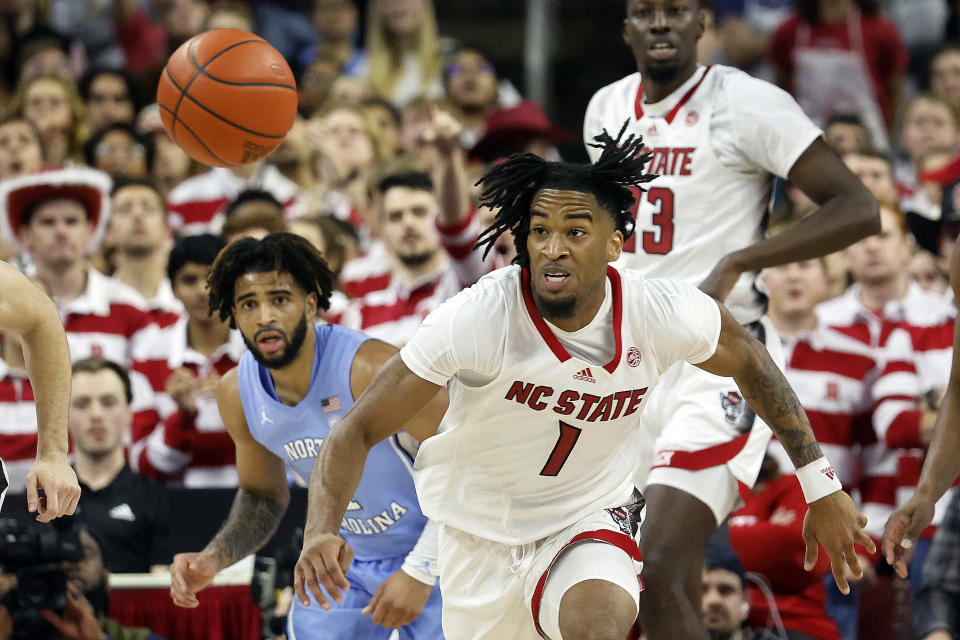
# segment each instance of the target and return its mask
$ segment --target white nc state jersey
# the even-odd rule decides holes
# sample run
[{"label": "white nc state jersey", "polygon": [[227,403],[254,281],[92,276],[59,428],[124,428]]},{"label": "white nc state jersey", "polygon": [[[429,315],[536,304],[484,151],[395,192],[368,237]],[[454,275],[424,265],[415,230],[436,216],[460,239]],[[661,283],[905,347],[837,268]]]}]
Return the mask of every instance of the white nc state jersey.
[{"label": "white nc state jersey", "polygon": [[[682,86],[658,103],[644,104],[641,74],[633,74],[599,90],[590,101],[584,120],[584,141],[589,144],[604,128],[614,137],[628,121],[627,132],[642,135],[647,149],[654,155],[645,171],[658,175],[638,197],[636,234],[626,242],[619,264],[643,271],[646,276],[679,278],[698,286],[723,256],[761,240],[773,188],[771,173],[785,178],[797,159],[821,133],[787,92],[732,67],[717,65],[699,68]],[[754,321],[765,312],[765,298],[757,288],[755,272],[743,275],[726,303],[740,322]],[[592,162],[598,158],[601,150],[587,146]]]},{"label": "white nc state jersey", "polygon": [[[415,480],[422,510],[429,518],[489,540],[519,545],[546,537],[599,510],[627,503],[633,490],[632,476],[639,462],[639,416],[660,374],[676,361],[702,362],[714,353],[720,333],[720,310],[714,301],[690,285],[677,280],[647,280],[639,272],[608,267],[608,297],[593,321],[561,342],[539,314],[531,297],[528,273],[515,266],[494,271],[429,314],[416,336],[400,351],[404,363],[419,377],[448,387],[451,402],[437,434],[422,443],[415,462]],[[598,364],[570,354],[583,351],[582,345],[605,344],[612,356]]]}]

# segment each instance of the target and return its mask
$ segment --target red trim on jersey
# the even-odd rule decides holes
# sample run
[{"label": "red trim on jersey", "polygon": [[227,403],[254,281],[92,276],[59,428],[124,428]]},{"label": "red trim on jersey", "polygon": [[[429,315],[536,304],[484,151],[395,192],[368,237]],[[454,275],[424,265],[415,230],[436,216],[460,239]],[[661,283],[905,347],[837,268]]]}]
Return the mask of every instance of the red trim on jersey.
[{"label": "red trim on jersey", "polygon": [[[667,123],[671,124],[682,106],[689,100],[702,83],[707,74],[713,65],[708,65],[705,70],[703,76],[684,94],[673,108],[668,113],[665,118]],[[635,100],[635,115],[637,120],[641,119],[644,115],[643,104],[643,85],[641,81]]]},{"label": "red trim on jersey", "polygon": [[[576,535],[559,550],[539,579],[531,601],[531,610],[535,626],[538,633],[542,638],[549,640],[542,630],[539,624],[539,611],[546,580],[552,567],[562,553],[570,546],[580,541],[591,540],[607,543],[619,548],[629,555],[635,562],[642,562],[642,557],[637,544],[633,538],[621,532],[604,529],[588,531]],[[644,587],[643,581],[638,573],[641,592]]]},{"label": "red trim on jersey", "polygon": [[746,444],[750,434],[746,433],[730,441],[704,449],[693,451],[671,451],[657,452],[657,459],[661,459],[661,454],[672,453],[667,462],[662,464],[658,463],[653,464],[650,468],[669,467],[697,471],[724,464],[740,453]]},{"label": "red trim on jersey", "polygon": [[[532,294],[529,269],[521,268],[521,289],[525,306],[532,321],[547,345],[562,364],[572,357],[549,328],[536,307]],[[607,276],[610,281],[612,294],[613,328],[616,349],[612,360],[602,367],[610,373],[614,373],[618,365],[622,354],[622,287],[619,274],[612,266],[607,265]]]}]

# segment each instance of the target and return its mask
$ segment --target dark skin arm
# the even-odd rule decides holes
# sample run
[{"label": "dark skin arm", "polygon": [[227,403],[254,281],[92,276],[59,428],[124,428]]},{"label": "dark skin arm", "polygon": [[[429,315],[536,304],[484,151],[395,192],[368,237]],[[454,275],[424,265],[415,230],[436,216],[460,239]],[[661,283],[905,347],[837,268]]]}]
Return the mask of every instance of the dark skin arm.
[{"label": "dark skin arm", "polygon": [[[697,366],[715,375],[733,377],[747,402],[760,418],[769,425],[783,445],[795,466],[799,468],[823,456],[801,404],[783,374],[771,358],[765,347],[744,329],[723,306],[719,304],[721,312],[721,334],[715,354]],[[844,560],[857,580],[863,576],[854,548],[856,542],[873,552],[876,546],[862,528],[868,523],[866,517],[859,513],[848,495],[838,490],[811,503],[803,524],[803,537],[806,544],[805,569],[810,570],[816,565],[819,544],[823,546],[830,558],[834,577],[842,593],[850,593],[844,573]]]},{"label": "dark skin arm", "polygon": [[827,255],[880,231],[880,221],[877,202],[856,176],[849,171],[837,155],[822,139],[818,137],[798,159],[789,173],[788,179],[819,205],[818,211],[795,224],[789,232],[765,239],[723,257],[699,288],[721,302],[725,300],[742,273]]},{"label": "dark skin arm", "polygon": [[[960,322],[956,322],[954,329],[952,365],[946,392],[937,417],[933,438],[929,447],[918,486],[913,496],[901,507],[892,514],[886,523],[882,539],[882,549],[887,562],[892,565],[901,577],[907,577],[907,566],[912,555],[913,546],[922,531],[933,519],[935,502],[943,495],[960,473],[960,345]],[[951,256],[950,279],[956,299],[960,300],[960,242],[955,247]]]},{"label": "dark skin arm", "polygon": [[218,405],[222,419],[235,444],[239,489],[226,521],[204,550],[198,553],[183,553],[175,555],[171,570],[171,596],[177,606],[193,608],[199,605],[196,593],[208,586],[217,572],[261,548],[275,532],[290,500],[283,461],[256,441],[250,433],[243,411],[237,381],[237,369],[235,368],[221,378],[217,391]]},{"label": "dark skin arm", "polygon": [[[294,585],[297,596],[305,606],[310,606],[307,587],[323,609],[331,607],[320,586],[338,603],[343,599],[341,591],[350,588],[345,576],[352,560],[353,552],[339,535],[340,524],[350,501],[360,481],[367,454],[374,445],[396,433],[398,424],[420,441],[434,434],[447,407],[447,393],[441,387],[419,377],[408,368],[396,352],[381,367],[375,364],[374,355],[385,356],[392,347],[371,345],[370,349],[379,352],[371,355],[372,363],[358,365],[364,372],[355,374],[366,380],[364,389],[351,409],[330,433],[318,457],[310,479],[307,520],[305,529],[303,550],[295,568]],[[363,347],[356,357],[364,356]]]}]

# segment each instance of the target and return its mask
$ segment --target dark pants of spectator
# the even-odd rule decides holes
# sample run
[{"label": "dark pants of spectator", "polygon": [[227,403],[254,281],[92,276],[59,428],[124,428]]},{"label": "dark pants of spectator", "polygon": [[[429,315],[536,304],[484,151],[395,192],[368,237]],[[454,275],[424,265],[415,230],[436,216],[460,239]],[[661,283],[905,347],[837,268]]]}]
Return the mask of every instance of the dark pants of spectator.
[{"label": "dark pants of spectator", "polygon": [[911,594],[911,603],[915,600],[918,592],[921,586],[923,566],[932,546],[932,539],[926,538],[920,538],[916,541],[914,554],[908,569]]},{"label": "dark pants of spectator", "polygon": [[831,572],[824,576],[826,590],[826,610],[836,623],[842,640],[858,640],[858,592],[856,586],[851,584],[851,593],[845,596],[840,591]]}]

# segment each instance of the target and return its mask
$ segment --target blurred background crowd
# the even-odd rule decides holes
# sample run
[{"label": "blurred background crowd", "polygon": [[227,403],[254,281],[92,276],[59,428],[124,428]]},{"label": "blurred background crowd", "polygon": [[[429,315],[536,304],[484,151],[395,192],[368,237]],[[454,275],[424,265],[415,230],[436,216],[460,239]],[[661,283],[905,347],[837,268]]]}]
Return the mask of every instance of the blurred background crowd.
[{"label": "blurred background crowd", "polygon": [[[240,335],[208,311],[204,280],[220,248],[239,238],[286,230],[306,237],[322,252],[338,279],[333,305],[318,321],[343,323],[400,347],[434,307],[513,257],[512,239],[503,237],[487,256],[471,250],[493,213],[476,206],[475,182],[492,164],[516,151],[585,162],[581,131],[585,105],[595,90],[636,70],[621,36],[624,0],[147,0],[1,0],[0,19],[0,257],[20,267],[51,295],[60,309],[75,363],[70,429],[73,459],[83,490],[79,516],[86,550],[99,547],[100,567],[75,581],[105,626],[107,574],[162,571],[174,551],[188,550],[169,524],[187,515],[168,492],[235,488],[234,448],[216,410],[215,385],[245,349]],[[915,487],[949,370],[956,307],[946,273],[960,222],[960,3],[953,0],[702,0],[709,26],[698,47],[701,64],[731,64],[786,88],[825,133],[825,138],[881,203],[882,232],[830,257],[767,270],[771,317],[787,347],[787,372],[847,490],[857,497],[877,538],[887,516]],[[720,533],[704,572],[704,616],[717,638],[960,638],[960,501],[946,496],[915,554],[910,581],[898,580],[878,555],[860,558],[866,575],[849,598],[837,593],[825,566],[804,573],[801,528],[805,506],[789,462],[774,442],[757,485]],[[297,76],[301,109],[292,130],[277,150],[259,163],[234,169],[201,167],[166,135],[154,99],[158,77],[170,53],[195,34],[224,26],[259,33],[283,53]],[[36,418],[18,344],[4,339],[0,373],[0,454],[8,468],[11,494],[24,491],[24,475],[36,451]],[[786,182],[778,181],[768,233],[785,232],[817,206]]]}]

